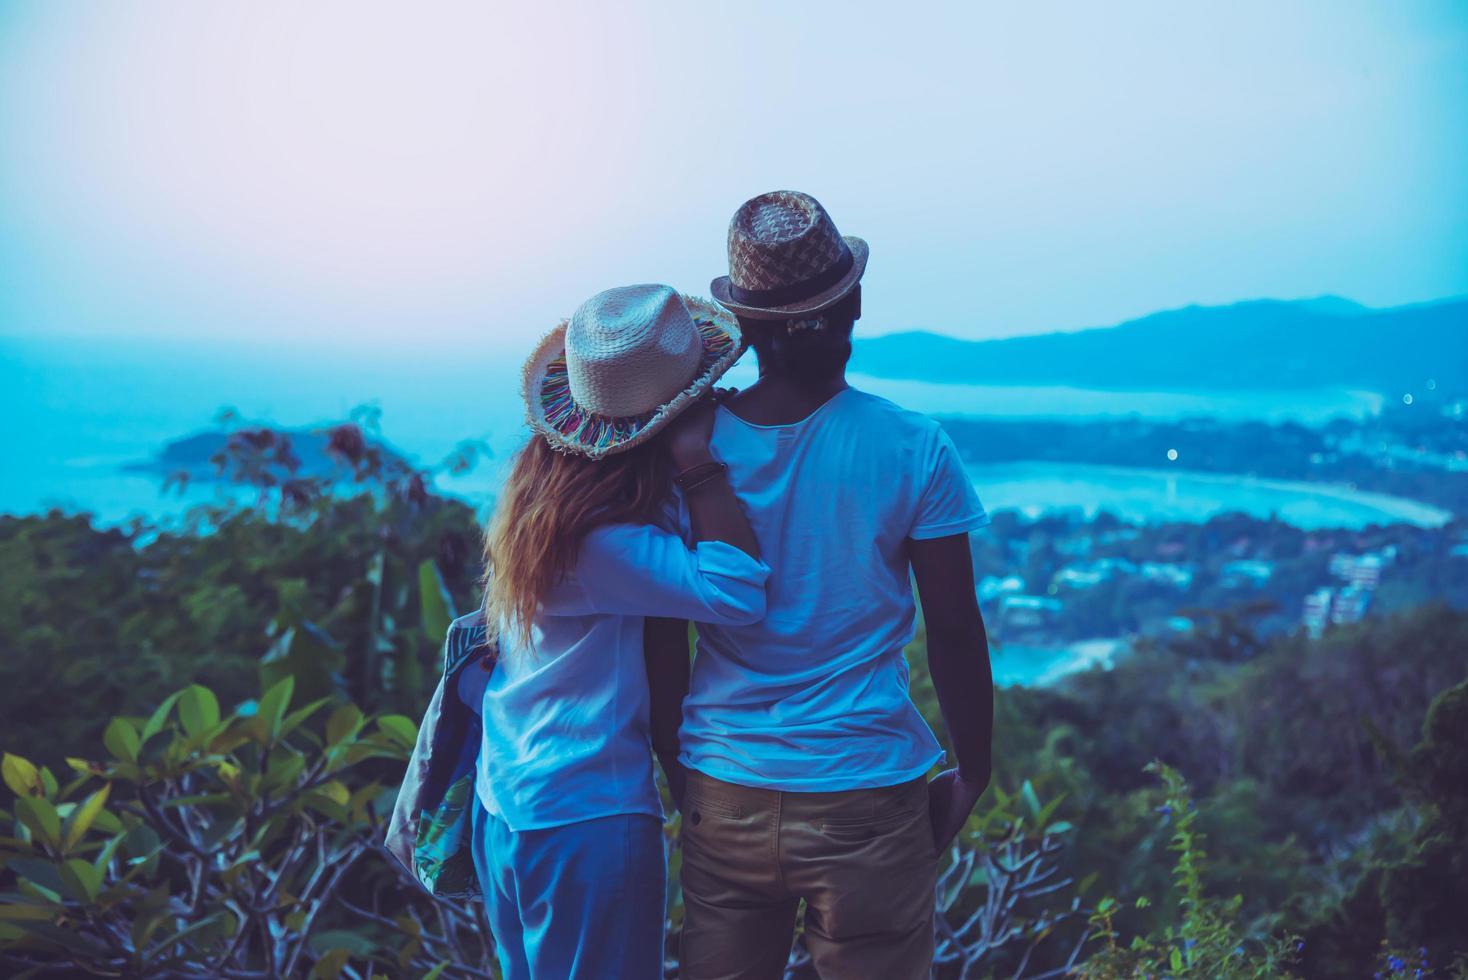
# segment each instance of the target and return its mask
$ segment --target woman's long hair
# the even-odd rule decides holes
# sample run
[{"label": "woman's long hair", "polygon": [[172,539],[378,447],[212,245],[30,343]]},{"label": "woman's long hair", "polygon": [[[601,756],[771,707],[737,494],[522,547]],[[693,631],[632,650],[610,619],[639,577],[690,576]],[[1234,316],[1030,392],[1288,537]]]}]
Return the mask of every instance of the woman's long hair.
[{"label": "woman's long hair", "polygon": [[661,439],[656,438],[627,451],[596,460],[555,451],[537,434],[518,452],[485,534],[485,621],[492,632],[504,624],[524,647],[529,645],[531,628],[544,597],[573,565],[585,534],[597,526],[615,523],[656,523],[671,491],[672,467]]}]

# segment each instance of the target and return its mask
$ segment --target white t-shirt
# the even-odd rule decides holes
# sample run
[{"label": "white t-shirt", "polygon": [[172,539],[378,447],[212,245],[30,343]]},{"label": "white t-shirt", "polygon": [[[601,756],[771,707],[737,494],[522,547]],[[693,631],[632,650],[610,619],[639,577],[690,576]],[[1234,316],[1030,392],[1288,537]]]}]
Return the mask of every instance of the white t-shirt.
[{"label": "white t-shirt", "polygon": [[[691,551],[677,535],[653,526],[620,524],[595,528],[583,540],[574,569],[548,594],[532,630],[533,650],[516,648],[511,630],[502,632],[505,648],[482,694],[483,739],[478,760],[476,788],[483,805],[515,831],[541,829],[614,814],[643,813],[661,817],[661,807],[653,775],[648,718],[649,700],[643,645],[645,615],[667,616],[732,625],[756,621],[765,613],[767,566],[727,543],[704,541]],[[475,693],[465,685],[484,682],[483,671],[464,670],[459,693],[472,703]]]},{"label": "white t-shirt", "polygon": [[[989,522],[949,435],[933,420],[856,389],[844,389],[800,423],[756,426],[721,408],[712,437],[713,452],[729,465],[729,478],[746,508],[770,572],[766,616],[749,624],[699,623],[697,651],[681,729],[682,763],[696,770],[734,784],[794,791],[836,791],[894,785],[925,773],[943,755],[939,743],[908,695],[908,669],[902,650],[915,633],[915,607],[906,542],[966,533]],[[688,528],[686,503],[679,520]]]}]

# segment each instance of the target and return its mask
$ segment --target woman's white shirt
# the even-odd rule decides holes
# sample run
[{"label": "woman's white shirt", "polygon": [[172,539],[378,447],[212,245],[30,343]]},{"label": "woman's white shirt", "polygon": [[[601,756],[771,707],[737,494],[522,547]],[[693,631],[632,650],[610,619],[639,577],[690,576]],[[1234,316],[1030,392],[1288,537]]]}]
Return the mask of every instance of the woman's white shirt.
[{"label": "woman's white shirt", "polygon": [[460,694],[473,700],[481,683],[483,732],[475,787],[484,806],[516,831],[534,830],[623,813],[663,814],[653,775],[648,726],[649,698],[643,651],[644,616],[659,616],[732,626],[752,624],[765,616],[768,566],[727,543],[703,540],[690,550],[680,537],[653,525],[613,524],[593,529],[583,540],[574,566],[547,596],[532,628],[529,648],[518,645],[516,629],[501,629],[502,655],[487,683],[471,669],[461,675]]}]

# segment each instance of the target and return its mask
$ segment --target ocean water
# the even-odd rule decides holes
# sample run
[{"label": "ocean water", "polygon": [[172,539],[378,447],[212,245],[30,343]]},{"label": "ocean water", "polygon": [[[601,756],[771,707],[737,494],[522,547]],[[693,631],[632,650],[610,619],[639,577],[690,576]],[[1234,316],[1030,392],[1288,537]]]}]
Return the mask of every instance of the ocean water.
[{"label": "ocean water", "polygon": [[1436,528],[1452,518],[1449,512],[1417,501],[1328,484],[1263,479],[1227,474],[1044,462],[1017,462],[968,467],[982,500],[990,510],[1016,510],[1030,517],[1055,509],[1075,509],[1089,516],[1104,510],[1132,522],[1202,522],[1222,512],[1242,512],[1261,519],[1273,517],[1305,529],[1403,523]]},{"label": "ocean water", "polygon": [[961,415],[1043,419],[1135,417],[1160,421],[1205,416],[1228,421],[1258,420],[1274,423],[1289,421],[1315,425],[1339,417],[1361,419],[1380,413],[1383,398],[1372,392],[1340,388],[1232,391],[1140,391],[1087,389],[1059,386],[1013,386],[946,384],[918,381],[884,379],[852,374],[851,383],[915,410],[934,415]]},{"label": "ocean water", "polygon": [[[281,351],[203,342],[147,345],[14,339],[0,341],[0,513],[32,513],[53,507],[93,513],[101,523],[118,523],[133,515],[168,516],[218,492],[198,485],[181,495],[164,495],[156,476],[123,471],[123,465],[147,460],[169,440],[209,427],[220,408],[231,407],[244,417],[292,427],[340,421],[362,403],[381,410],[383,437],[425,466],[440,460],[463,438],[485,440],[495,455],[474,474],[440,481],[443,488],[480,503],[489,500],[508,455],[525,436],[519,397],[519,353],[488,350],[433,354],[412,349],[369,353],[354,348]],[[1303,526],[1356,525],[1391,520],[1441,524],[1442,512],[1416,503],[1336,488],[1184,473],[1018,463],[974,470],[975,481],[990,509],[1017,508],[1033,514],[1050,507],[1107,508],[1137,519],[1201,520],[1224,509],[1263,515],[1274,513]],[[1021,418],[1079,418],[1125,415],[1162,419],[1198,415],[1312,422],[1339,415],[1362,417],[1380,410],[1380,399],[1367,393],[1330,389],[1287,392],[1115,392],[1063,388],[944,385],[856,376],[853,384],[926,413]],[[727,384],[746,386],[756,377],[749,357],[727,376]]]},{"label": "ocean water", "polygon": [[1124,655],[1128,646],[1125,640],[1111,638],[1100,638],[1051,647],[993,642],[990,646],[990,659],[994,682],[998,686],[1042,687],[1052,685],[1066,676],[1098,667],[1109,670],[1117,657]]}]

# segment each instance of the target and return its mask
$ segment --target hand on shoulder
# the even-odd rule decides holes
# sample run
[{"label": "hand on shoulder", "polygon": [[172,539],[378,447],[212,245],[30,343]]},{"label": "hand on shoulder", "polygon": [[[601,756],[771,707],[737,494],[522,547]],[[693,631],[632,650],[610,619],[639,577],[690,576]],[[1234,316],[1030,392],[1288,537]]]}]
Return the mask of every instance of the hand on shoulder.
[{"label": "hand on shoulder", "polygon": [[713,460],[709,446],[718,405],[736,393],[736,388],[715,389],[702,397],[669,424],[666,438],[669,452],[676,467],[679,471]]}]

